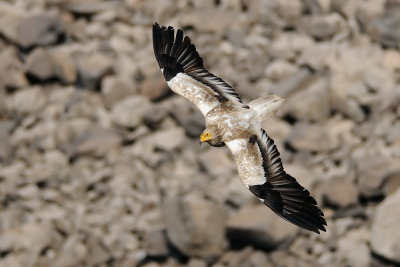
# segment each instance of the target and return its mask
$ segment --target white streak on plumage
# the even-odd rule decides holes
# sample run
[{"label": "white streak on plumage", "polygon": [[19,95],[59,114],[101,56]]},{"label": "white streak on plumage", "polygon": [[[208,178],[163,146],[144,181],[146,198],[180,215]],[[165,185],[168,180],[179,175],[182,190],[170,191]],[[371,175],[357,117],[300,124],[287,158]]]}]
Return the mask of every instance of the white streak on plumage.
[{"label": "white streak on plumage", "polygon": [[197,106],[204,116],[212,109],[219,105],[219,101],[217,99],[213,90],[209,87],[200,82],[197,81],[188,75],[183,73],[179,73],[173,78],[167,82],[168,86],[176,93],[184,97],[193,103]]}]

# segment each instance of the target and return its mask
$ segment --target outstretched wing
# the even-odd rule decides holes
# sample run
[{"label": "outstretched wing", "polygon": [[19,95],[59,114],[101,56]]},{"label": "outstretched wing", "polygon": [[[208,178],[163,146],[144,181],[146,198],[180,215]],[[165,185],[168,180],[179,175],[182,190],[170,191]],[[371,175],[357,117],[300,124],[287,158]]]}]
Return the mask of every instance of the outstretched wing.
[{"label": "outstretched wing", "polygon": [[284,171],[281,161],[279,153],[272,139],[268,136],[263,129],[260,134],[254,135],[248,139],[238,139],[225,143],[233,154],[238,166],[239,176],[246,187],[277,214],[284,219],[296,225],[317,233],[321,230],[325,232],[325,227],[326,223],[323,212],[317,207],[315,199],[311,197],[309,191],[300,185],[295,179]]},{"label": "outstretched wing", "polygon": [[170,88],[175,92],[183,96],[196,105],[205,116],[210,110],[221,103],[229,101],[242,105],[242,101],[232,88],[228,84],[218,77],[212,74],[205,69],[202,60],[188,36],[184,36],[182,30],[178,29],[175,37],[174,30],[171,26],[167,28],[156,23],[153,26],[153,45],[155,56],[166,80]]}]

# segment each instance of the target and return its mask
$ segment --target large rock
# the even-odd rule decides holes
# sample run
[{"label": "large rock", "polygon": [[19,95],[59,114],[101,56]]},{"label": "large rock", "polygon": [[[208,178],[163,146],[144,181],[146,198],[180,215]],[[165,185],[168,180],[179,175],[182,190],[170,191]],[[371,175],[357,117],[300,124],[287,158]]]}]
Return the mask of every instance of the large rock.
[{"label": "large rock", "polygon": [[299,120],[318,121],[325,121],[329,117],[330,113],[330,100],[328,90],[328,79],[323,75],[318,76],[312,83],[303,90],[294,93],[287,99],[280,112],[284,114],[288,113],[294,117]]},{"label": "large rock", "polygon": [[115,104],[133,94],[137,93],[137,86],[134,82],[129,79],[121,77],[115,76],[109,76],[104,78],[102,82],[101,91],[104,97],[105,104],[108,108],[112,108]]},{"label": "large rock", "polygon": [[68,84],[75,83],[77,79],[78,73],[77,75],[77,70],[75,62],[73,59],[71,54],[65,51],[59,50],[54,50],[51,54],[53,59],[55,71],[55,75],[65,84]]},{"label": "large rock", "polygon": [[211,148],[201,153],[199,158],[201,163],[209,174],[216,176],[226,174],[230,174],[236,171],[236,164],[234,160],[228,153],[231,153],[226,149],[219,149]]},{"label": "large rock", "polygon": [[120,144],[121,140],[119,136],[114,131],[100,127],[92,127],[77,137],[74,142],[71,146],[68,152],[69,156],[73,157],[85,155],[90,156],[98,157],[106,155],[110,150],[117,148]]},{"label": "large rock", "polygon": [[15,124],[10,121],[0,121],[0,162],[5,161],[11,156],[12,148],[10,141],[10,136],[11,130]]},{"label": "large rock", "polygon": [[59,39],[64,33],[64,26],[60,15],[53,13],[44,13],[42,14],[38,14],[28,17],[22,21],[19,27],[18,38],[18,43],[24,48],[30,48],[37,45],[44,46],[56,43]]},{"label": "large rock", "polygon": [[18,56],[18,50],[13,47],[8,47],[0,50],[0,78],[2,82],[5,87],[9,87],[13,89],[23,87],[28,85],[28,82],[25,76],[24,69],[23,65]]},{"label": "large rock", "polygon": [[332,150],[339,146],[339,142],[338,137],[332,134],[327,125],[321,126],[323,125],[304,123],[297,123],[292,129],[292,130],[288,137],[288,141],[291,146],[298,150],[315,151],[327,151]]},{"label": "large rock", "polygon": [[384,181],[387,176],[391,174],[398,166],[398,164],[396,168],[396,161],[391,158],[387,156],[382,155],[377,157],[373,150],[368,150],[356,151],[354,157],[357,161],[357,181],[360,192],[364,197],[371,197],[382,194],[382,186]]},{"label": "large rock", "polygon": [[12,42],[16,42],[18,39],[18,28],[21,22],[24,18],[24,11],[20,8],[18,8],[9,3],[5,2],[1,2],[0,5],[0,34],[6,38],[8,40]]},{"label": "large rock", "polygon": [[159,149],[165,151],[172,151],[177,148],[181,147],[185,139],[185,134],[183,129],[179,127],[174,127],[170,128],[158,131],[148,137],[148,142],[152,144],[156,149]]},{"label": "large rock", "polygon": [[14,95],[13,102],[13,109],[16,113],[20,115],[33,114],[37,112],[43,108],[46,104],[47,98],[44,92],[41,88],[37,87],[26,89],[18,92]]},{"label": "large rock", "polygon": [[358,189],[354,182],[344,177],[345,178],[334,178],[330,180],[323,183],[318,190],[322,196],[323,201],[329,205],[331,205],[342,208],[345,207],[356,204],[358,201],[358,193],[359,195]]},{"label": "large rock", "polygon": [[238,243],[245,245],[252,245],[263,249],[270,250],[289,243],[295,236],[299,228],[285,221],[274,213],[271,209],[263,205],[258,205],[256,206],[245,206],[227,222],[228,232],[228,237],[233,244]]},{"label": "large rock", "polygon": [[79,60],[78,65],[79,81],[81,86],[90,90],[101,90],[101,81],[104,75],[112,70],[113,65],[113,61],[108,57],[101,53],[94,53],[90,55],[84,56]]},{"label": "large rock", "polygon": [[40,80],[46,80],[55,77],[56,71],[55,63],[51,54],[42,48],[38,48],[33,51],[27,58],[26,63],[26,70],[28,74]]},{"label": "large rock", "polygon": [[400,6],[396,6],[387,9],[385,13],[374,21],[370,30],[370,34],[372,38],[378,41],[383,45],[389,47],[393,47],[398,48],[400,44]]},{"label": "large rock", "polygon": [[359,267],[369,266],[371,258],[369,249],[368,244],[368,239],[370,234],[368,230],[364,228],[358,229],[353,229],[347,233],[338,240],[338,252],[337,250],[338,257],[344,260],[346,266],[350,266]]},{"label": "large rock", "polygon": [[175,246],[182,252],[189,256],[194,256],[208,258],[219,255],[226,248],[224,213],[223,209],[218,205],[208,200],[206,200],[195,195],[190,194],[180,198],[170,198],[165,201],[162,208],[167,231],[167,235],[170,241]]},{"label": "large rock", "polygon": [[396,190],[398,191],[385,199],[378,207],[375,215],[373,219],[372,229],[371,236],[371,247],[374,252],[379,255],[390,261],[400,264],[400,248],[399,244],[400,236],[400,226],[399,222],[400,214],[400,209],[398,208],[400,205],[400,190]]},{"label": "large rock", "polygon": [[149,100],[145,96],[135,95],[130,97],[126,98],[115,104],[112,110],[111,117],[112,122],[119,126],[130,128],[134,128],[138,126],[142,123],[144,117],[147,113],[150,108],[151,104]]}]

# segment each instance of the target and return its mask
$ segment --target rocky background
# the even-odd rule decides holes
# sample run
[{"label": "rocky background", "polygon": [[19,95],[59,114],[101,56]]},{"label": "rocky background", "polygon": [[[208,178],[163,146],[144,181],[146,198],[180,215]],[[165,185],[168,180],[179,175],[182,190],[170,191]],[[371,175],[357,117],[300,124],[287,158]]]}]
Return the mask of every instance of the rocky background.
[{"label": "rocky background", "polygon": [[[395,266],[400,260],[400,1],[386,0],[262,0],[143,1],[137,0],[103,1],[33,0],[7,0],[0,3],[0,266],[191,266]],[[235,164],[227,148],[199,147],[198,137],[204,127],[204,118],[191,103],[169,91],[159,70],[152,51],[151,26],[155,21],[184,29],[196,45],[208,69],[231,84],[246,102],[266,94],[277,94],[288,99],[277,115],[264,123],[265,129],[277,144],[287,171],[312,192],[327,217],[327,232],[319,235],[302,230],[282,220],[255,198],[239,181]]]}]

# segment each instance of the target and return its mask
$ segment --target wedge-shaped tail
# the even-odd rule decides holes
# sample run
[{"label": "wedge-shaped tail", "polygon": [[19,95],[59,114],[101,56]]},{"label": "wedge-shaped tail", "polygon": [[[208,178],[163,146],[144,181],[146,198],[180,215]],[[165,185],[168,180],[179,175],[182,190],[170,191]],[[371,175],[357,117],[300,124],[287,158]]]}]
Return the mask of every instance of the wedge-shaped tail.
[{"label": "wedge-shaped tail", "polygon": [[284,99],[276,95],[267,95],[269,96],[262,97],[254,100],[249,103],[248,106],[255,111],[260,121],[263,121],[269,118],[275,114],[285,101]]}]

